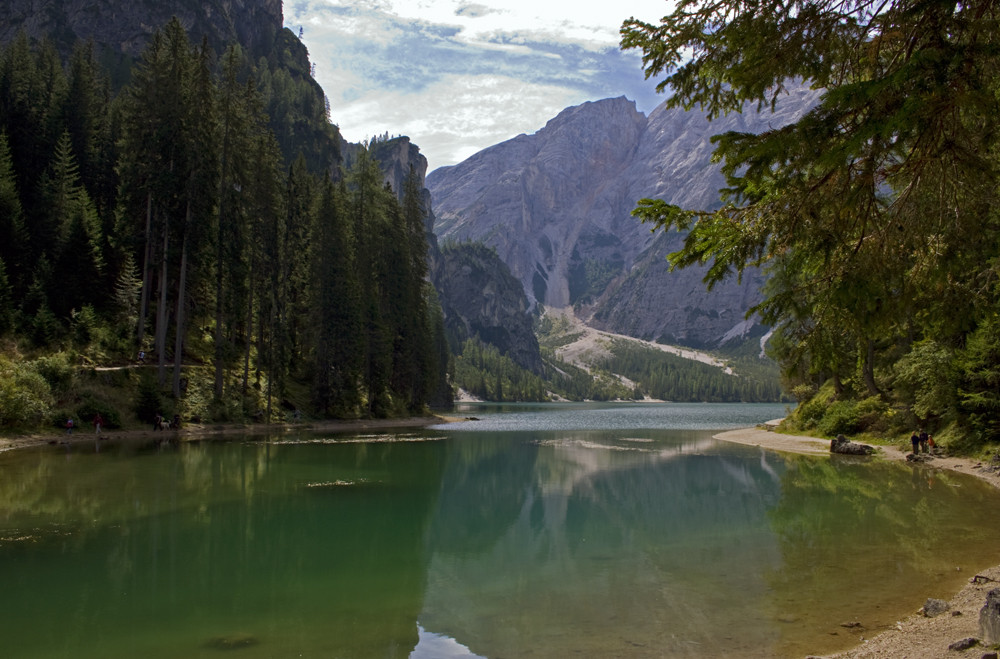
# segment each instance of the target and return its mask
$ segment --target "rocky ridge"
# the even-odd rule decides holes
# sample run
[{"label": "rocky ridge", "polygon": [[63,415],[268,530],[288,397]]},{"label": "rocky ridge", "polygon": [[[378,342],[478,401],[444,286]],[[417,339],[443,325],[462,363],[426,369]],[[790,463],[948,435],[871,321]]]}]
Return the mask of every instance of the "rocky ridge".
[{"label": "rocky ridge", "polygon": [[283,16],[281,0],[211,0],[199,3],[164,2],[156,0],[136,0],[126,3],[113,0],[0,0],[0,14],[5,17],[0,23],[0,42],[8,44],[21,29],[33,39],[53,38],[57,44],[71,45],[76,40],[92,40],[95,45],[133,57],[141,53],[152,34],[176,15],[196,44],[204,35],[219,52],[226,43],[238,42],[256,58],[270,51],[277,35],[282,29]]},{"label": "rocky ridge", "polygon": [[521,135],[482,151],[456,166],[440,168],[428,174],[427,185],[433,195],[439,238],[460,241],[480,241],[494,248],[522,285],[531,304],[559,308],[572,306],[595,327],[637,337],[699,347],[716,347],[724,338],[743,337],[754,333],[756,322],[745,318],[746,310],[759,300],[760,277],[751,273],[741,282],[724,282],[707,294],[698,267],[670,273],[664,257],[679,246],[683,236],[676,234],[653,234],[630,214],[639,199],[652,196],[688,208],[710,209],[719,207],[719,190],[725,183],[717,164],[711,162],[711,135],[728,131],[758,132],[793,121],[813,103],[816,93],[800,87],[782,96],[775,113],[738,112],[709,122],[704,112],[658,107],[647,118],[625,97],[590,102],[564,110],[533,135]]}]

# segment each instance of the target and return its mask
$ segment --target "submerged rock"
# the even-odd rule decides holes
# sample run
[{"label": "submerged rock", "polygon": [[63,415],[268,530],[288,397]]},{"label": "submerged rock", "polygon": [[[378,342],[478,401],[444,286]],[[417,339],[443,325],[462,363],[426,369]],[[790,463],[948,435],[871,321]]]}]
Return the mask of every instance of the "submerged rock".
[{"label": "submerged rock", "polygon": [[256,636],[245,634],[235,634],[237,635],[222,636],[211,638],[203,646],[209,649],[222,650],[234,650],[246,648],[258,645],[260,641]]}]

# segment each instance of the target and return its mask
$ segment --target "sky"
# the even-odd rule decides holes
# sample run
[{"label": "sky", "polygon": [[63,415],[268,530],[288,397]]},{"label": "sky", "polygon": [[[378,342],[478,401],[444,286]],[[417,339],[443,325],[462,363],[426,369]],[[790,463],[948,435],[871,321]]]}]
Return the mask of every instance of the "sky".
[{"label": "sky", "polygon": [[284,0],[284,25],[300,35],[309,51],[316,78],[330,102],[331,118],[348,141],[357,142],[383,134],[408,136],[429,162],[429,170],[460,162],[482,149],[524,133],[534,133],[564,109],[584,102],[623,95],[636,102],[638,110],[648,113],[665,98],[655,92],[656,80],[645,80],[639,52],[618,50],[620,24],[631,16],[656,24],[671,6],[664,0]]}]

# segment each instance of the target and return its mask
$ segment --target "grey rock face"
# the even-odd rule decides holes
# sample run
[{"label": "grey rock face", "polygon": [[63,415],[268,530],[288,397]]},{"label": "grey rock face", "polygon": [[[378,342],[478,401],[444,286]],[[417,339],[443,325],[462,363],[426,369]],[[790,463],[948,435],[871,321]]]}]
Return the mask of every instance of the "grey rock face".
[{"label": "grey rock face", "polygon": [[989,645],[1000,643],[1000,588],[994,588],[987,593],[986,601],[980,612],[979,624],[980,626],[980,634],[985,644]]},{"label": "grey rock face", "polygon": [[528,302],[517,280],[512,276],[504,263],[490,249],[478,244],[465,244],[442,250],[432,274],[439,295],[447,333],[452,340],[459,343],[473,337],[490,344],[524,368],[536,373],[541,373],[542,365],[539,347],[532,328],[532,319],[528,311]]},{"label": "grey rock face", "polygon": [[0,42],[7,43],[22,29],[31,37],[39,39],[47,35],[60,35],[59,41],[71,44],[72,39],[63,39],[69,33],[81,40],[93,40],[96,45],[133,56],[140,55],[154,31],[162,28],[173,16],[177,16],[194,43],[199,43],[204,34],[216,48],[232,42],[240,42],[254,57],[270,52],[276,35],[282,28],[282,0],[212,0],[196,3],[163,2],[158,0],[135,0],[128,2],[109,0],[0,0],[0,13],[4,18],[0,27]]},{"label": "grey rock face", "polygon": [[759,300],[760,277],[752,273],[740,284],[729,281],[707,294],[698,269],[668,273],[665,255],[680,246],[680,235],[654,235],[630,215],[640,198],[655,197],[688,208],[716,209],[724,182],[718,165],[711,163],[711,135],[732,130],[756,132],[783,125],[800,116],[814,101],[816,93],[799,88],[783,97],[776,114],[733,114],[710,123],[702,112],[656,108],[647,119],[624,96],[567,108],[534,135],[522,135],[479,152],[462,163],[433,171],[426,177],[438,220],[434,230],[440,238],[482,242],[493,247],[522,285],[530,302],[558,308],[574,304],[599,329],[699,346],[717,345],[726,335],[746,335],[755,324],[745,319],[745,311]]},{"label": "grey rock face", "polygon": [[947,601],[934,598],[928,598],[923,607],[923,613],[925,617],[936,617],[949,611],[951,607]]}]

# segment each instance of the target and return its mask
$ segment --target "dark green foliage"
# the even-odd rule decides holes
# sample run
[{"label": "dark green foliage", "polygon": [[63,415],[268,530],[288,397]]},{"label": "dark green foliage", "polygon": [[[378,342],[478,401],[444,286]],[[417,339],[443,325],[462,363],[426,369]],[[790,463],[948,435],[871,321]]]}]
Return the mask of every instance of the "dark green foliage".
[{"label": "dark green foliage", "polygon": [[[344,181],[338,131],[329,121],[322,92],[310,76],[305,48],[286,30],[275,40],[273,51],[247,58],[235,44],[219,57],[208,43],[191,44],[176,18],[154,34],[117,97],[107,79],[122,80],[121,71],[104,72],[90,46],[78,44],[65,64],[51,45],[32,47],[22,35],[0,52],[0,333],[27,340],[41,352],[73,348],[85,363],[129,362],[143,349],[146,362],[134,412],[147,423],[156,412],[183,412],[188,404],[226,419],[273,420],[292,407],[323,416],[375,416],[422,412],[429,400],[450,401],[439,309],[427,292],[425,216],[414,174],[405,191],[387,189],[379,165],[364,149]],[[51,404],[32,394],[6,426],[45,417]],[[53,365],[41,360],[25,382],[45,373],[56,396],[73,395]],[[80,404],[60,399],[61,413],[113,415],[95,399]],[[213,387],[202,380],[214,370]]]},{"label": "dark green foliage", "polygon": [[117,407],[109,402],[99,399],[93,396],[85,396],[76,408],[74,421],[91,424],[98,413],[103,418],[102,428],[109,429],[120,428],[122,425],[121,418]]},{"label": "dark green foliage", "polygon": [[157,414],[166,415],[166,409],[165,400],[155,379],[150,376],[144,376],[140,380],[135,393],[134,412],[138,419],[151,424]]},{"label": "dark green foliage", "polygon": [[613,341],[610,348],[612,356],[600,363],[603,368],[622,375],[637,382],[641,390],[653,398],[678,402],[777,402],[783,399],[777,380],[773,377],[760,379],[753,377],[746,372],[729,375],[716,366],[700,363],[663,352],[654,348],[639,346],[632,342]]},{"label": "dark green foliage", "polygon": [[832,396],[845,403],[828,415],[829,429],[857,427],[851,402],[877,397],[932,430],[956,423],[979,441],[996,439],[993,378],[996,334],[991,328],[1000,307],[996,268],[1000,238],[998,149],[1000,106],[998,94],[1000,7],[985,0],[962,3],[909,0],[798,3],[772,0],[759,3],[682,1],[658,26],[631,19],[622,26],[622,47],[642,50],[647,76],[664,76],[659,88],[672,88],[671,106],[703,106],[712,115],[778,102],[785,87],[805,83],[820,91],[816,105],[797,122],[758,134],[730,133],[713,138],[729,186],[722,192],[726,203],[718,212],[676,208],[660,200],[641,200],[634,214],[661,227],[688,231],[683,248],[669,258],[674,265],[708,264],[708,285],[751,267],[764,266],[770,277],[763,302],[755,309],[775,331],[770,354],[778,360],[789,388],[831,382]]},{"label": "dark green foliage", "polygon": [[45,378],[34,368],[35,364],[30,364],[21,359],[10,359],[0,354],[0,428],[15,428],[23,426],[31,427],[40,423],[51,413],[50,408],[53,401],[51,388]]},{"label": "dark green foliage", "polygon": [[455,357],[454,376],[454,383],[478,398],[497,402],[510,401],[532,402],[548,400],[549,386],[543,379],[515,364],[509,357],[500,354],[496,347],[482,343],[474,339],[467,339],[463,345],[460,353]]}]

